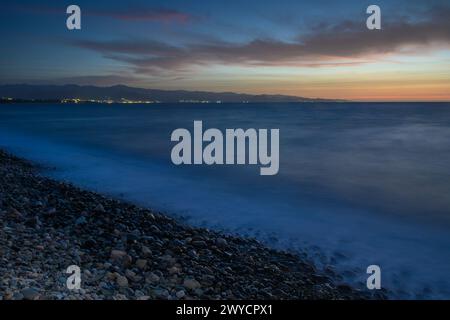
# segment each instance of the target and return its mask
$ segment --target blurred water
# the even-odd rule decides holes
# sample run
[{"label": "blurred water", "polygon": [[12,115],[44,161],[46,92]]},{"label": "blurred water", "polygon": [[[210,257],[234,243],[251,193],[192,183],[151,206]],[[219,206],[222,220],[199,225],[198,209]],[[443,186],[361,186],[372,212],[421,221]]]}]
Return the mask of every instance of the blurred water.
[{"label": "blurred water", "polygon": [[[406,103],[387,104],[343,103],[306,104],[253,104],[103,105],[0,105],[0,145],[28,158],[57,167],[50,174],[83,186],[118,196],[189,219],[190,223],[258,237],[273,246],[305,252],[319,264],[345,270],[346,280],[354,282],[364,290],[365,268],[370,264],[379,264],[382,270],[382,284],[394,291],[394,297],[413,298],[450,298],[450,250],[450,104]],[[170,159],[170,133],[177,128],[193,129],[193,120],[202,120],[204,128],[280,128],[280,170],[277,176],[259,176],[259,166],[173,166]]]}]

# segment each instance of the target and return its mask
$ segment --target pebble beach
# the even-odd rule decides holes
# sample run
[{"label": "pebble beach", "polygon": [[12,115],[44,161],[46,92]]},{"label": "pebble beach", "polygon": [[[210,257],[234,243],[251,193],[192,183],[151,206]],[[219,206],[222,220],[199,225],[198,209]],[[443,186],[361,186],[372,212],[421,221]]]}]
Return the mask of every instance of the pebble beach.
[{"label": "pebble beach", "polygon": [[[364,299],[373,297],[341,282],[338,274],[321,272],[310,262],[293,253],[271,249],[254,239],[237,237],[205,229],[192,227],[169,216],[106,196],[84,190],[65,182],[56,181],[39,173],[39,168],[33,164],[0,150],[0,300],[138,300],[161,299],[167,300],[198,299],[214,300],[229,299]],[[81,289],[68,290],[66,269],[73,264],[81,269]],[[377,298],[384,298],[383,293],[378,292]]]}]

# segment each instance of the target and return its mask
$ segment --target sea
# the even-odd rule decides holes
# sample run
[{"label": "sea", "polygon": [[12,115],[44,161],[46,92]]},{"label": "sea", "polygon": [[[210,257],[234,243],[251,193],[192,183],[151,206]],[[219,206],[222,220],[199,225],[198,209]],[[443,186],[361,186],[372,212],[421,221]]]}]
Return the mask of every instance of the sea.
[{"label": "sea", "polygon": [[[255,237],[268,246],[297,253],[302,257],[313,261],[319,269],[338,271],[342,281],[365,291],[369,265],[379,265],[381,272],[381,286],[388,290],[390,298],[411,299],[450,299],[450,103],[326,103],[166,104],[0,104],[0,148],[39,163],[44,174],[79,186],[160,211],[186,223],[245,237]],[[174,129],[185,128],[192,132],[194,120],[202,120],[204,129],[279,129],[280,143],[278,175],[262,176],[258,165],[174,165],[171,160],[171,150],[175,144],[170,138]]]}]

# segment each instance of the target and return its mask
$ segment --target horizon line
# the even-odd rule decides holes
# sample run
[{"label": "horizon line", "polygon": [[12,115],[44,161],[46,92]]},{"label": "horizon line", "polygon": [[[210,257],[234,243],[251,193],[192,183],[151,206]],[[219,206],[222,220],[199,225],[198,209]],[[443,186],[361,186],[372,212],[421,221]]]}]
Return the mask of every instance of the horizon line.
[{"label": "horizon line", "polygon": [[[221,94],[230,93],[239,95],[262,96],[281,96],[295,98],[300,98],[314,100],[330,100],[328,101],[321,101],[325,103],[327,102],[355,103],[432,103],[450,103],[450,100],[405,100],[397,99],[393,100],[385,99],[359,99],[337,98],[313,97],[309,97],[301,95],[286,94],[280,93],[254,93],[230,91],[212,91],[201,89],[164,89],[129,85],[125,84],[98,85],[92,84],[79,84],[75,83],[55,84],[50,83],[46,84],[35,84],[23,82],[21,83],[2,83],[0,86],[18,86],[22,85],[27,86],[56,86],[60,87],[67,86],[90,87],[104,88],[125,87],[136,89],[151,90],[157,90],[169,92],[173,91],[202,92],[216,94]],[[307,103],[307,101],[301,102],[285,102],[281,101],[277,103]],[[22,99],[25,100],[51,100],[49,99]],[[247,102],[250,103],[275,103],[273,102]],[[2,95],[1,99],[6,99],[11,97],[3,97]],[[221,102],[224,103],[239,103],[237,102]],[[23,98],[14,98],[18,100]]]}]

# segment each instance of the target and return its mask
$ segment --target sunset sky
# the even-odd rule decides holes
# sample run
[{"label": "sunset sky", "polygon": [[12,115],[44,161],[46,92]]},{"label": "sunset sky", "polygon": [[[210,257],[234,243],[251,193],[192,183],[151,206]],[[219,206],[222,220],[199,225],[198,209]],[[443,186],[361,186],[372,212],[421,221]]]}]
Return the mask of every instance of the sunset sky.
[{"label": "sunset sky", "polygon": [[[328,1],[276,0],[180,1],[78,1],[16,1],[2,2],[0,16],[1,44],[0,55],[0,83],[66,84],[70,83],[99,85],[103,86],[119,84],[148,88],[243,92],[250,93],[288,94],[297,96],[375,101],[450,101],[450,4],[448,0]],[[82,30],[69,31],[66,27],[66,7],[71,4],[80,5],[82,12]],[[372,4],[380,5],[382,12],[382,30],[369,31],[366,27],[366,8]]]}]

